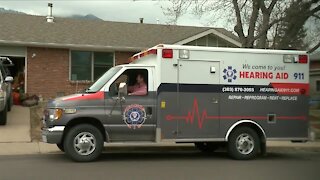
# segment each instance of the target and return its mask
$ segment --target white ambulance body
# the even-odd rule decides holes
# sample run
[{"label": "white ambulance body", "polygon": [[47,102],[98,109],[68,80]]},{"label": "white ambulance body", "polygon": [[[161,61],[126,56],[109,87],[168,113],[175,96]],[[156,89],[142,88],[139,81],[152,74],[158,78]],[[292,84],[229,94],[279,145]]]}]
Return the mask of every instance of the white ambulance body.
[{"label": "white ambulance body", "polygon": [[[157,100],[156,104],[157,110],[157,141],[195,142],[198,147],[204,150],[216,148],[213,142],[229,141],[233,145],[236,141],[237,147],[229,146],[232,156],[240,159],[245,157],[253,151],[253,147],[257,140],[253,136],[259,136],[260,151],[264,151],[266,140],[273,140],[307,141],[309,132],[308,113],[309,81],[309,64],[307,52],[301,51],[247,49],[239,48],[225,48],[170,45],[159,45],[144,52],[137,54],[131,58],[131,64],[144,65],[150,65],[155,67],[153,79]],[[253,130],[256,135],[249,135]],[[240,154],[235,153],[237,150]]]}]

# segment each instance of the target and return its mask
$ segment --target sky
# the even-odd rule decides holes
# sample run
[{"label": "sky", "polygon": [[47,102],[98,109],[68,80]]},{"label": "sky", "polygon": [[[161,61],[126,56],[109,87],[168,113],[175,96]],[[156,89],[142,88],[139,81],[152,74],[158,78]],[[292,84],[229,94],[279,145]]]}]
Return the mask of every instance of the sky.
[{"label": "sky", "polygon": [[[48,2],[53,3],[53,16],[68,16],[76,14],[81,15],[92,14],[104,20],[111,21],[139,22],[139,18],[144,18],[144,23],[149,23],[156,24],[158,19],[161,24],[166,24],[169,22],[169,18],[163,14],[162,7],[167,7],[171,4],[169,2],[164,0],[160,1],[150,0],[85,0],[50,0],[52,1],[44,0],[0,0],[0,6],[6,9],[10,9],[27,13],[30,14],[47,16],[47,6]],[[179,25],[200,26],[204,26],[206,23],[189,14],[180,18],[177,24]]]}]

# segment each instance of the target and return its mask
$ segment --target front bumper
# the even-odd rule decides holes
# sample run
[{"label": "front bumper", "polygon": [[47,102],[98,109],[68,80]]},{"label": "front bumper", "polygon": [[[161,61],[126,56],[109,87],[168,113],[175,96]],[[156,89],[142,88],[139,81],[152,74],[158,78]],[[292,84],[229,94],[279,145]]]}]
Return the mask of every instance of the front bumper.
[{"label": "front bumper", "polygon": [[58,144],[62,142],[63,133],[65,126],[55,126],[51,128],[43,128],[42,131],[42,141],[46,143],[54,144]]}]

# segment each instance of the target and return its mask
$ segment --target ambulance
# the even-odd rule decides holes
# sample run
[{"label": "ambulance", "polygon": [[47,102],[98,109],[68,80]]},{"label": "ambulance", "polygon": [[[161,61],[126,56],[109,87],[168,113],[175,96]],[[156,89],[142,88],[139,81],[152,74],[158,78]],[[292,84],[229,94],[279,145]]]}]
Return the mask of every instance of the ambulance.
[{"label": "ambulance", "polygon": [[[42,138],[44,142],[55,144],[73,160],[78,161],[92,161],[98,158],[102,151],[105,143],[109,144],[116,143],[128,144],[137,143],[193,143],[200,151],[211,152],[224,145],[232,158],[240,160],[252,159],[266,152],[266,141],[273,140],[299,142],[307,142],[309,135],[308,106],[309,92],[309,61],[307,53],[303,51],[232,48],[202,47],[175,45],[158,45],[131,57],[129,64],[115,66],[109,70],[89,88],[81,93],[57,98],[49,102],[44,113],[43,122]],[[138,75],[145,86],[145,94],[136,95],[127,91],[133,86],[137,86]]]}]

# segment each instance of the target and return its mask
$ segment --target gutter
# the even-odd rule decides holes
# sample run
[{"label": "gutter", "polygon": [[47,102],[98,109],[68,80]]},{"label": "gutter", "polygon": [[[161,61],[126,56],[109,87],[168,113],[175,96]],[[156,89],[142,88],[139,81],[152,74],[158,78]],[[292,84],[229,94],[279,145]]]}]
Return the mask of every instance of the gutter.
[{"label": "gutter", "polygon": [[19,46],[38,47],[58,48],[67,49],[77,49],[82,50],[80,49],[87,50],[109,50],[120,51],[139,52],[143,50],[147,49],[147,47],[143,47],[117,46],[109,46],[97,45],[77,44],[70,44],[50,43],[34,42],[14,41],[0,40],[0,45],[14,45]]}]

